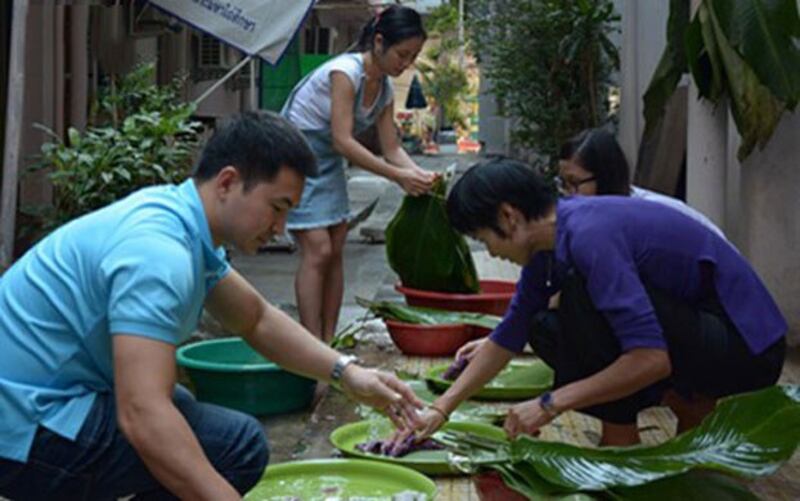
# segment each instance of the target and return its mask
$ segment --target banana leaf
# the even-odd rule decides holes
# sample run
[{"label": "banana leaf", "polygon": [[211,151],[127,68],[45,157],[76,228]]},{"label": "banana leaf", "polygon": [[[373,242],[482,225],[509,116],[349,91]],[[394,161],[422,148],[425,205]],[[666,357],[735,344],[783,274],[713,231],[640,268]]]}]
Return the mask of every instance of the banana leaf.
[{"label": "banana leaf", "polygon": [[790,110],[794,108],[800,96],[800,50],[795,39],[800,39],[800,19],[796,0],[714,0],[712,4],[716,22],[731,48],[749,65],[757,78],[776,98],[784,102]]},{"label": "banana leaf", "polygon": [[645,135],[650,134],[661,119],[666,104],[687,65],[697,86],[700,96],[718,105],[724,97],[728,97],[733,118],[742,139],[737,155],[740,160],[746,158],[756,146],[763,148],[771,137],[785,110],[793,111],[800,100],[800,19],[797,0],[702,0],[693,19],[689,23],[686,14],[687,4],[686,0],[671,0],[667,45],[644,97]]},{"label": "banana leaf", "polygon": [[479,291],[479,285],[476,269],[466,242],[463,237],[452,228],[447,217],[445,206],[446,183],[444,178],[438,178],[429,194],[414,197],[410,196],[405,197],[400,208],[386,228],[386,252],[390,266],[400,278],[404,286],[422,290],[458,293],[474,293]]},{"label": "banana leaf", "polygon": [[663,115],[665,107],[687,67],[686,52],[683,48],[683,42],[689,19],[689,0],[670,0],[670,12],[667,25],[667,34],[668,42],[656,68],[650,83],[643,96],[645,121],[645,136],[652,134]]},{"label": "banana leaf", "polygon": [[691,471],[685,474],[662,479],[646,484],[634,487],[615,488],[606,492],[612,500],[623,501],[672,501],[678,499],[685,501],[757,501],[758,497],[745,486],[733,479],[721,474],[706,472]]},{"label": "banana leaf", "polygon": [[494,315],[472,312],[462,312],[436,309],[432,308],[410,306],[397,302],[381,301],[371,302],[362,298],[356,298],[357,303],[379,317],[414,324],[430,325],[465,324],[494,329],[502,319]]},{"label": "banana leaf", "polygon": [[529,498],[545,501],[589,501],[595,499],[610,499],[616,501],[672,501],[678,499],[685,501],[755,501],[759,499],[746,486],[724,475],[705,472],[693,471],[683,474],[665,478],[634,487],[620,487],[601,492],[584,492],[567,494],[542,479],[531,466],[524,463],[519,463],[511,467],[497,464],[491,468],[499,471],[506,485]]},{"label": "banana leaf", "polygon": [[[800,385],[772,386],[758,391],[734,396],[721,400],[717,407],[698,427],[656,446],[594,449],[553,442],[545,442],[524,435],[511,442],[497,441],[492,445],[473,446],[469,453],[474,467],[487,466],[505,472],[511,482],[521,483],[545,496],[585,491],[612,491],[620,497],[638,499],[635,495],[646,490],[629,490],[637,486],[660,485],[678,492],[683,489],[681,484],[690,470],[709,470],[750,478],[772,474],[791,457],[800,442]],[[727,483],[725,487],[718,482],[715,488],[728,493],[730,499],[750,499],[745,491],[739,491]],[[470,444],[470,439],[449,433],[450,441],[459,445],[462,451]]]},{"label": "banana leaf", "polygon": [[[769,140],[778,124],[787,104],[778,99],[756,74],[751,66],[752,62],[742,58],[731,45],[721,27],[714,9],[708,9],[710,13],[711,26],[717,41],[723,68],[727,76],[727,91],[730,97],[730,106],[732,115],[742,138],[742,142],[737,153],[738,160],[743,160],[751,153],[757,144],[762,149]],[[794,73],[799,74],[800,70],[794,69]]]}]

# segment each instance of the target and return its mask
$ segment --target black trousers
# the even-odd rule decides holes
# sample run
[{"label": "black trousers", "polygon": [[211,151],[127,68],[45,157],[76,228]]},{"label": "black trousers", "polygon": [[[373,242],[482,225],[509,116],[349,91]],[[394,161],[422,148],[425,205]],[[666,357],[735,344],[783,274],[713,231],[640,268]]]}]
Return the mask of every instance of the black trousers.
[{"label": "black trousers", "polygon": [[[696,394],[711,397],[718,397],[755,390],[775,384],[782,370],[786,348],[784,337],[758,355],[753,355],[715,297],[701,305],[691,305],[657,289],[646,288],[663,331],[672,365],[672,375],[667,380],[661,381],[619,400],[590,407],[580,410],[601,419],[615,424],[633,424],[640,410],[659,404],[666,389],[673,388],[683,397],[689,399]],[[594,307],[582,277],[572,273],[565,280],[561,293],[559,309],[540,313],[534,319],[529,336],[529,342],[533,350],[555,370],[555,388],[593,375],[613,363],[622,353],[620,343],[605,317]]]}]

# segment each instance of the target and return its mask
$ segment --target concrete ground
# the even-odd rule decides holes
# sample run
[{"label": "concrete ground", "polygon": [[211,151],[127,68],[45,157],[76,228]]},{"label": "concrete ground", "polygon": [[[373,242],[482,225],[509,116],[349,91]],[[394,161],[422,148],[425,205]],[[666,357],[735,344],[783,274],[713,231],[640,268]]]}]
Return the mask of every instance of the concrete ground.
[{"label": "concrete ground", "polygon": [[[356,296],[371,299],[402,299],[393,289],[396,277],[386,262],[384,245],[370,242],[381,241],[382,231],[396,210],[402,198],[402,193],[396,185],[354,168],[350,174],[349,186],[353,212],[357,212],[378,197],[379,201],[372,215],[349,233],[345,253],[345,292],[339,326],[346,326],[365,311],[355,303]],[[271,464],[294,460],[330,457],[337,453],[327,439],[329,434],[337,427],[360,419],[353,403],[336,391],[330,391],[313,410],[262,419],[271,443]],[[267,299],[295,317],[294,276],[299,258],[298,252],[266,252],[253,257],[232,255],[232,263]],[[395,347],[361,343],[355,350],[368,365],[420,374],[432,364],[446,360],[403,356]],[[599,434],[599,424],[591,418],[569,411],[543,430],[543,438],[590,446]],[[751,489],[760,497],[766,499],[800,499],[800,454],[796,454],[792,460],[773,476],[750,483]],[[655,409],[642,414],[640,425],[650,430],[644,440],[651,443],[658,442],[674,433],[674,419],[667,409]],[[436,479],[439,490],[438,500],[478,500],[471,483],[466,477],[446,477]],[[415,157],[421,166],[440,172],[455,161],[460,171],[475,161],[475,157],[460,155],[444,155],[433,157]],[[499,264],[484,254],[476,254],[479,273],[482,278],[499,277],[513,278],[517,270]],[[781,382],[800,384],[800,350],[791,351]]]}]

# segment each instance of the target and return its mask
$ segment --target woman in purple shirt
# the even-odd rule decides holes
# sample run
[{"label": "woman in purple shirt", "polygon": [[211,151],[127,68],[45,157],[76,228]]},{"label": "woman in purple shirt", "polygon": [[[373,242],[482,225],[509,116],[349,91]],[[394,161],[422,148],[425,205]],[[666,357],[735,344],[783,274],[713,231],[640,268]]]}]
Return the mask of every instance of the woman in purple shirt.
[{"label": "woman in purple shirt", "polygon": [[[423,415],[422,436],[437,430],[452,410],[491,379],[528,343],[555,371],[555,391],[511,407],[504,427],[510,436],[535,432],[562,412],[575,409],[594,415],[603,421],[602,445],[627,445],[639,442],[635,418],[641,409],[660,403],[667,390],[682,431],[698,424],[722,396],[758,389],[776,383],[784,360],[786,323],[771,297],[750,266],[724,238],[692,218],[665,205],[629,197],[570,197],[558,200],[550,186],[527,165],[509,160],[497,160],[471,168],[454,186],[446,202],[451,223],[459,231],[484,242],[490,254],[524,266],[513,301],[500,325],[477,351],[461,377]],[[561,292],[559,312],[547,314],[548,298]]]}]

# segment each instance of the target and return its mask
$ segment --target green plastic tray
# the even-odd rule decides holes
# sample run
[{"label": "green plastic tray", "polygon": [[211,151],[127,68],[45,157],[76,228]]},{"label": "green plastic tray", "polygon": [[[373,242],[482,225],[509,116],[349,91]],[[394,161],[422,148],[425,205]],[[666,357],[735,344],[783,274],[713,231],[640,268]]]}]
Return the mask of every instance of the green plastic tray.
[{"label": "green plastic tray", "polygon": [[[528,361],[512,361],[492,380],[473,397],[490,400],[523,400],[532,398],[548,390],[553,384],[553,370],[542,361],[537,359]],[[440,364],[430,368],[426,375],[426,379],[436,390],[444,392],[452,385],[453,381],[446,380],[441,377],[450,364]]]},{"label": "green plastic tray", "polygon": [[[345,425],[338,428],[331,433],[330,440],[334,446],[348,456],[369,459],[407,467],[426,474],[435,475],[441,475],[464,474],[448,463],[447,458],[449,453],[444,450],[415,452],[400,458],[391,458],[386,456],[368,453],[357,450],[355,446],[368,440],[389,438],[395,431],[393,424],[385,419],[362,421]],[[442,427],[442,431],[454,430],[468,432],[485,437],[497,439],[506,439],[506,434],[502,428],[482,423],[454,422],[450,421]]]},{"label": "green plastic tray", "polygon": [[432,501],[436,494],[436,487],[433,481],[416,471],[400,466],[372,461],[348,459],[324,459],[289,462],[269,466],[260,482],[244,497],[245,501],[260,501],[290,499],[301,499],[305,501],[320,501],[330,499],[345,499],[355,497],[384,498],[389,501],[393,495],[406,491],[413,491],[423,493]]}]

